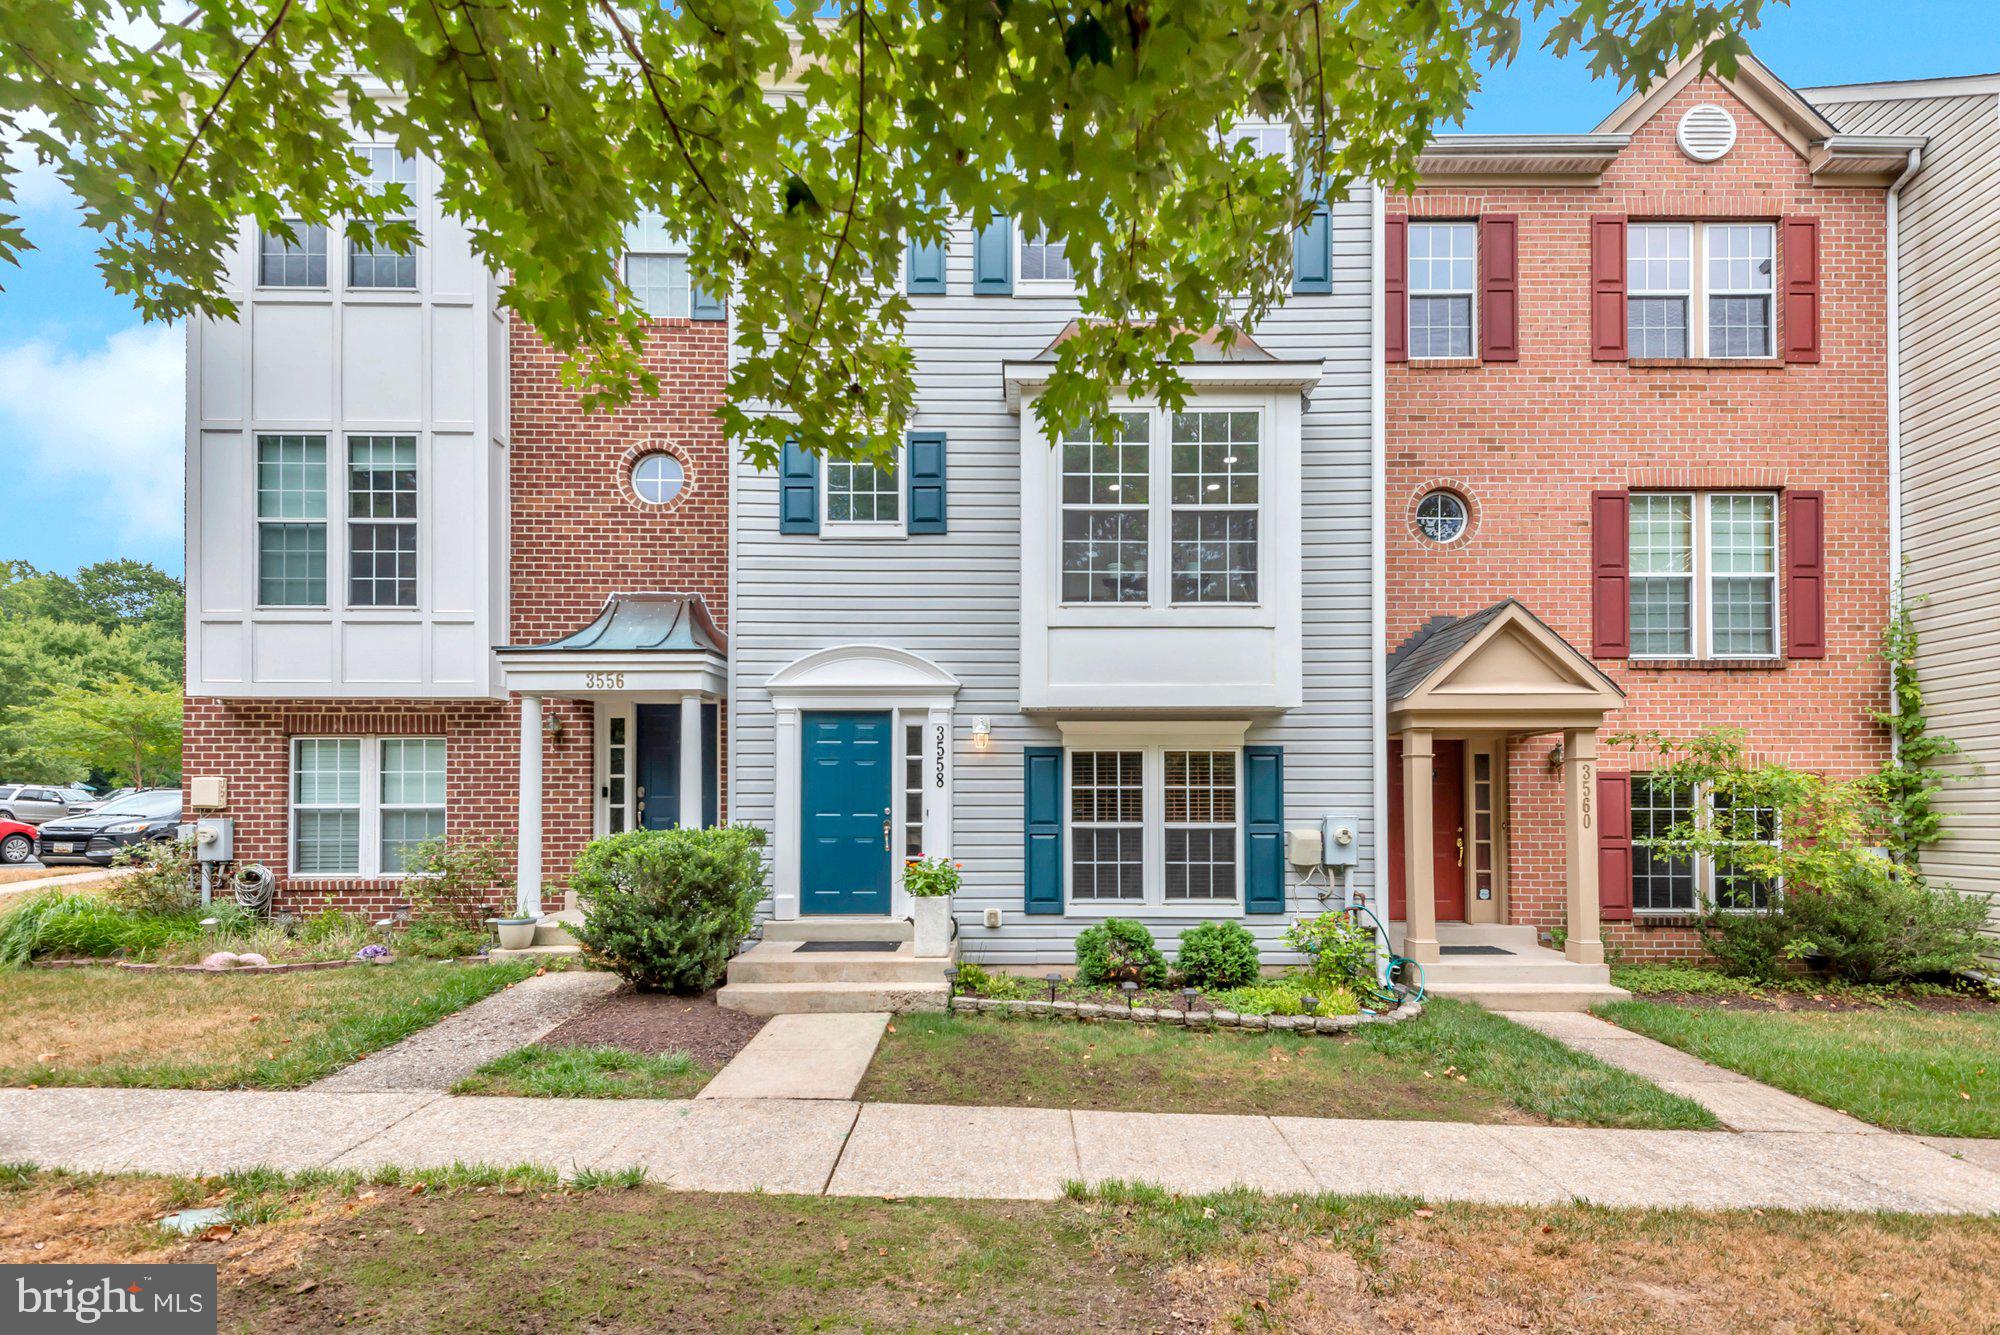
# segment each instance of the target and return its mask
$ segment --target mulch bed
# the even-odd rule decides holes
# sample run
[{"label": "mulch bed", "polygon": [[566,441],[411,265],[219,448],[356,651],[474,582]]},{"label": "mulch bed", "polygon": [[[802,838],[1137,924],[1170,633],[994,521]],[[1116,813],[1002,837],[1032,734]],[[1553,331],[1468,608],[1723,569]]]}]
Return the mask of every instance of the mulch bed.
[{"label": "mulch bed", "polygon": [[1973,995],[1856,995],[1836,993],[1812,994],[1784,990],[1752,995],[1737,994],[1725,996],[1707,993],[1653,992],[1635,994],[1635,999],[1670,1004],[1688,1008],[1764,1012],[1845,1012],[1908,1009],[1945,1014],[1990,1013],[2000,1009],[2000,1001]]},{"label": "mulch bed", "polygon": [[608,1046],[648,1055],[682,1051],[704,1066],[717,1069],[733,1058],[766,1023],[766,1018],[725,1009],[716,1005],[713,992],[691,997],[621,991],[604,999],[596,1007],[562,1024],[539,1041],[546,1046]]}]

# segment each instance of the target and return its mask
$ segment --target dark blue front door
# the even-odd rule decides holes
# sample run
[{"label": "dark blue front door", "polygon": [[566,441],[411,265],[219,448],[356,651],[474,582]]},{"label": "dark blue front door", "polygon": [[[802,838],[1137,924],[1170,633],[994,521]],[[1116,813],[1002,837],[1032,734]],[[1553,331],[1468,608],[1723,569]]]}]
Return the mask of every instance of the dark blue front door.
[{"label": "dark blue front door", "polygon": [[679,826],[680,726],[680,709],[678,705],[658,705],[638,704],[635,708],[636,755],[634,769],[639,805],[638,828],[671,829]]},{"label": "dark blue front door", "polygon": [[802,720],[802,805],[801,912],[806,915],[856,914],[887,915],[890,908],[890,856],[887,830],[891,815],[891,788],[894,754],[891,715],[886,712],[806,712]]}]

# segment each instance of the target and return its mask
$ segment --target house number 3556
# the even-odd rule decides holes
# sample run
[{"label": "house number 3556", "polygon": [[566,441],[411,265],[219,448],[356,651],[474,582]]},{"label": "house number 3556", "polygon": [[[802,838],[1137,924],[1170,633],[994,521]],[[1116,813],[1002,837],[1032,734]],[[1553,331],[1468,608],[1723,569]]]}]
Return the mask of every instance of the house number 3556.
[{"label": "house number 3556", "polygon": [[626,676],[624,672],[585,672],[585,689],[597,690],[602,689],[624,689]]}]

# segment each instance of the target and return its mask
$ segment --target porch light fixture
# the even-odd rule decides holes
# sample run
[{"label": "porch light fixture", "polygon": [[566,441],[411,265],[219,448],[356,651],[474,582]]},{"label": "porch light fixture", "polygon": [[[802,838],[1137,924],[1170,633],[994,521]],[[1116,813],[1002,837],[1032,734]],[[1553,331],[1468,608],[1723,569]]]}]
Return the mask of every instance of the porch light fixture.
[{"label": "porch light fixture", "polygon": [[1120,985],[1126,999],[1129,1012],[1134,1008],[1138,983],[1127,980]]},{"label": "porch light fixture", "polygon": [[971,741],[975,749],[984,750],[990,746],[991,738],[990,718],[985,715],[973,718],[971,730]]},{"label": "porch light fixture", "polygon": [[544,729],[545,735],[550,742],[560,745],[563,741],[565,734],[565,727],[561,718],[552,713],[547,716]]},{"label": "porch light fixture", "polygon": [[1062,979],[1061,975],[1056,972],[1047,973],[1044,980],[1047,984],[1049,989],[1049,999],[1052,1004],[1055,1000],[1057,990]]},{"label": "porch light fixture", "polygon": [[1549,752],[1547,764],[1550,770],[1559,770],[1564,762],[1565,754],[1562,742],[1558,741]]}]

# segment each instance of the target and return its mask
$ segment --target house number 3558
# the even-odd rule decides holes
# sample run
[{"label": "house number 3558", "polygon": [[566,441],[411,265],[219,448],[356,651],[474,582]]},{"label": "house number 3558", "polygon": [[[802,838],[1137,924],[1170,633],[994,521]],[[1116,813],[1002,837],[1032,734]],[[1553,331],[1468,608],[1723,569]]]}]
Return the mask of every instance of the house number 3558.
[{"label": "house number 3558", "polygon": [[934,770],[933,787],[941,790],[946,786],[945,773],[948,732],[945,725],[940,724],[934,728],[933,753]]}]

